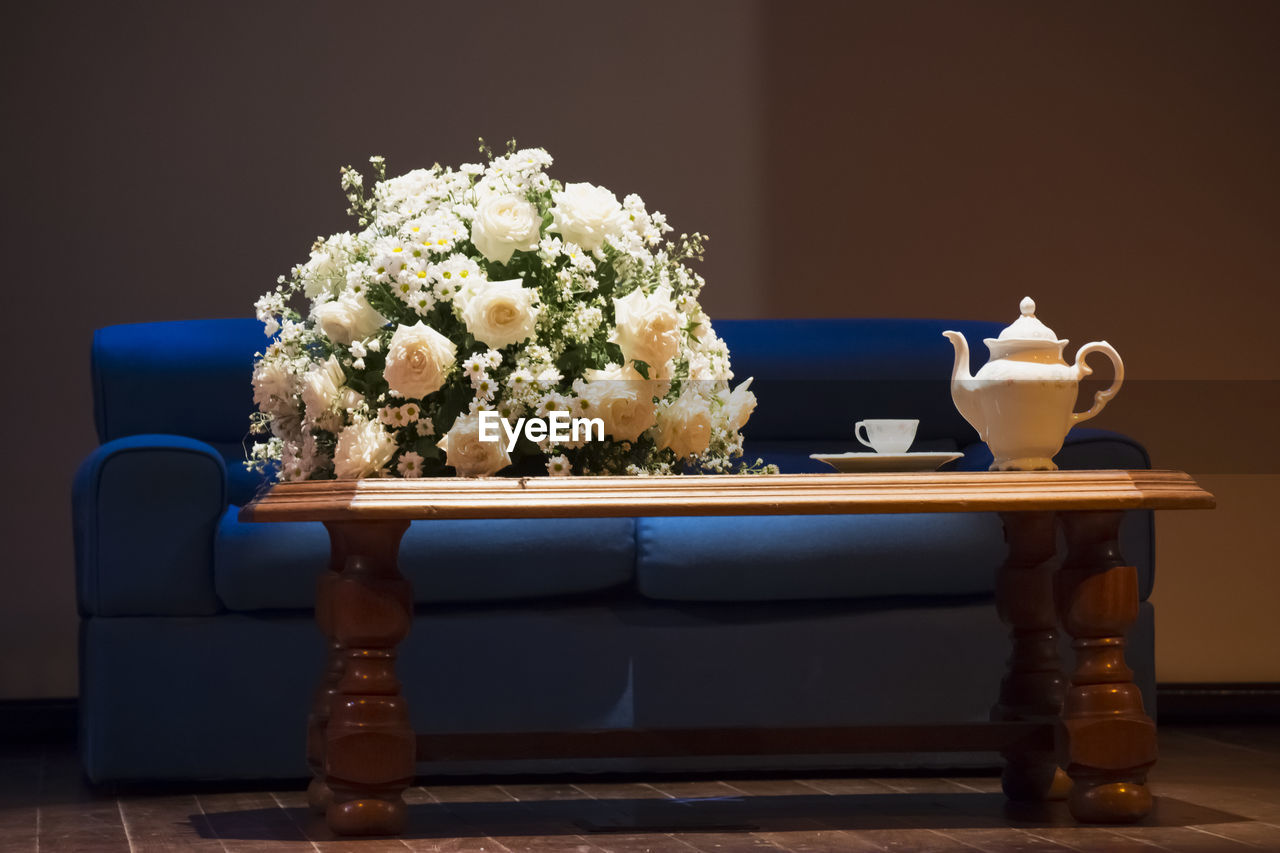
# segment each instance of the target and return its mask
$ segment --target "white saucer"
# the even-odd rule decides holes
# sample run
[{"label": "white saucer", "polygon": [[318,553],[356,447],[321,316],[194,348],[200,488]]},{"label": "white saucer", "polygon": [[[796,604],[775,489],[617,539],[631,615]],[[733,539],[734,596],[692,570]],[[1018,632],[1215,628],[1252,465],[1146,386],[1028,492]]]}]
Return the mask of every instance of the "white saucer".
[{"label": "white saucer", "polygon": [[811,454],[810,458],[826,463],[841,472],[889,472],[930,471],[938,469],[943,464],[962,457],[962,452],[922,452],[895,454],[868,452],[850,452],[841,454]]}]

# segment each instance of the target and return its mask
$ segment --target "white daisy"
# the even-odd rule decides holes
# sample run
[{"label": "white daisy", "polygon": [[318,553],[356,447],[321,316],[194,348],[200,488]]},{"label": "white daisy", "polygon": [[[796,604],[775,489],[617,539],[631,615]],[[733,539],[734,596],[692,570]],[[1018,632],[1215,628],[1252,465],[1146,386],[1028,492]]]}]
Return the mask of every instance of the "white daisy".
[{"label": "white daisy", "polygon": [[422,468],[423,458],[418,453],[411,451],[405,451],[401,456],[397,466],[397,469],[401,476],[407,478],[416,478],[422,476]]}]

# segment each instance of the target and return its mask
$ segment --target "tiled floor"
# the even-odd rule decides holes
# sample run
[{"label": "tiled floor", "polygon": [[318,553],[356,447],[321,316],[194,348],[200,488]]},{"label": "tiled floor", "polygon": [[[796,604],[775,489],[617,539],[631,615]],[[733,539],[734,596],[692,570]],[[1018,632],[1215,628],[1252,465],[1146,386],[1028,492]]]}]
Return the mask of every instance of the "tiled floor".
[{"label": "tiled floor", "polygon": [[1151,779],[1158,798],[1155,813],[1141,824],[1119,828],[1074,826],[1062,805],[1010,810],[992,776],[765,779],[602,781],[549,781],[533,784],[434,785],[410,789],[411,823],[404,839],[335,840],[306,810],[301,790],[235,790],[207,787],[177,791],[92,791],[83,784],[71,746],[0,751],[0,851],[344,851],[582,851],[586,853],[785,851],[1090,851],[1280,851],[1280,726],[1165,727],[1161,730],[1161,761]]}]

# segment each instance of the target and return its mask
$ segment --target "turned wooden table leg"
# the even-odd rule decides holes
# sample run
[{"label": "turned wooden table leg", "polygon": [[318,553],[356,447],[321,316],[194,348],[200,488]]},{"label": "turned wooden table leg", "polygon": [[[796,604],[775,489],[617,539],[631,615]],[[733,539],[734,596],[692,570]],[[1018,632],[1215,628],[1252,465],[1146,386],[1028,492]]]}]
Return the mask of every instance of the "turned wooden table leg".
[{"label": "turned wooden table leg", "polygon": [[412,783],[415,764],[415,739],[395,669],[396,646],[407,635],[412,619],[412,597],[409,583],[400,575],[397,564],[400,538],[408,527],[408,521],[326,521],[334,541],[342,546],[342,571],[328,583],[326,607],[333,637],[341,661],[324,736],[324,782],[332,795],[326,809],[328,826],[341,835],[397,834],[404,829],[407,814],[402,792]]},{"label": "turned wooden table leg", "polygon": [[[1002,512],[1008,556],[997,572],[996,603],[999,616],[1009,628],[1011,651],[996,704],[990,715],[994,721],[1053,720],[1060,714],[1066,682],[1061,670],[1057,642],[1057,620],[1054,607],[1052,559],[1056,551],[1056,522],[1054,512]],[[1002,787],[1007,797],[1015,801],[1036,801],[1065,798],[1071,782],[1060,768],[1054,751],[1005,751]]]},{"label": "turned wooden table leg", "polygon": [[1139,602],[1137,571],[1133,566],[1125,565],[1118,548],[1117,537],[1122,514],[1114,511],[1062,512],[1069,554],[1057,577],[1056,594],[1061,623],[1072,637],[1077,661],[1062,712],[1066,771],[1075,783],[1068,801],[1073,815],[1083,822],[1130,823],[1147,815],[1153,802],[1145,778],[1157,758],[1156,727],[1144,710],[1141,695],[1124,660],[1125,634],[1137,617]]},{"label": "turned wooden table leg", "polygon": [[345,562],[346,552],[336,527],[328,526],[331,550],[328,570],[317,580],[316,620],[328,643],[328,659],[326,671],[315,693],[308,723],[306,750],[307,761],[313,777],[307,790],[309,809],[315,814],[325,814],[332,795],[325,780],[325,744],[332,700],[336,694],[343,668],[343,651],[335,636],[333,622],[333,592]]}]

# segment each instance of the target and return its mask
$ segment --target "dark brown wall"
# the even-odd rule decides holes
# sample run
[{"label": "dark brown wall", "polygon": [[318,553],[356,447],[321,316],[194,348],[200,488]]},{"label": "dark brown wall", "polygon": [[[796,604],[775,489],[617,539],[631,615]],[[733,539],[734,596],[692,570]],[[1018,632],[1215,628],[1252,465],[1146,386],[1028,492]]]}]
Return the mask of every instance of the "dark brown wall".
[{"label": "dark brown wall", "polygon": [[[0,697],[64,695],[74,691],[75,635],[69,512],[70,475],[93,446],[87,352],[92,329],[109,323],[247,314],[253,299],[303,255],[313,237],[345,226],[336,168],[383,152],[394,170],[471,158],[476,136],[548,146],[560,176],[640,193],[681,228],[711,233],[705,304],[713,316],[925,315],[1011,320],[1019,297],[1034,294],[1047,322],[1075,344],[1106,337],[1122,351],[1133,377],[1280,379],[1276,337],[1280,260],[1280,5],[1273,2],[810,2],[521,3],[383,2],[95,3],[74,0],[8,9],[0,34],[3,188],[5,410],[0,456],[10,495],[0,518],[0,649],[0,690]],[[1196,642],[1206,599],[1199,563],[1221,559],[1220,539],[1231,537],[1231,587],[1259,594],[1211,604],[1273,647],[1280,639],[1261,607],[1279,541],[1267,535],[1277,482],[1236,472],[1214,522],[1188,518],[1161,549],[1162,632],[1162,669],[1176,678],[1280,678],[1269,658],[1240,661],[1226,646]],[[1100,425],[1130,428],[1154,447],[1178,446],[1183,411],[1162,411],[1136,422],[1125,391]],[[1275,422],[1242,415],[1247,433],[1263,432]]]},{"label": "dark brown wall", "polygon": [[[768,114],[766,125],[768,311],[783,315],[925,315],[1013,320],[1019,299],[1030,292],[1053,329],[1079,343],[1098,337],[1122,344],[1134,376],[1173,378],[1276,377],[1280,348],[1272,329],[1280,308],[1280,9],[1276,2],[1016,2],[801,2],[765,5]],[[1201,344],[1206,329],[1236,338],[1230,347]]]}]

